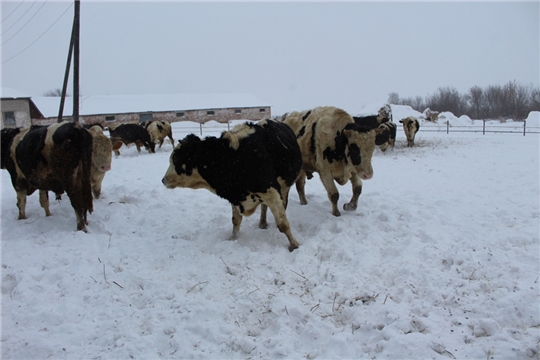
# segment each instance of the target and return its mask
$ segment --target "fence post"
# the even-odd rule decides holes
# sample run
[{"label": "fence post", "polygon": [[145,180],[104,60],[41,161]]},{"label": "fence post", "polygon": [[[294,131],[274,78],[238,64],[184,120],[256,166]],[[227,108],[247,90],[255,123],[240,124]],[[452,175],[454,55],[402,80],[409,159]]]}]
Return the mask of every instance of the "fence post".
[{"label": "fence post", "polygon": [[524,120],[523,132],[523,136],[527,135],[526,134],[526,120]]},{"label": "fence post", "polygon": [[446,122],[447,126],[447,134],[449,134],[449,121]]},{"label": "fence post", "polygon": [[483,135],[485,135],[485,125],[486,121],[487,120],[483,119]]},{"label": "fence post", "polygon": [[202,123],[200,123],[200,135],[202,136],[203,133],[202,128]]}]

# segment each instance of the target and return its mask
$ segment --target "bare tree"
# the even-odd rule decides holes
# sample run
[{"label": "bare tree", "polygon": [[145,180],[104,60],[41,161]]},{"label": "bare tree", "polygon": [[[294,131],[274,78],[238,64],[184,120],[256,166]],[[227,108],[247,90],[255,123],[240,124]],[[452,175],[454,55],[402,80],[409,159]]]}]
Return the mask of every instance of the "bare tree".
[{"label": "bare tree", "polygon": [[[56,89],[46,91],[43,95],[43,96],[50,97],[61,97],[62,93],[62,89],[58,88],[54,88]],[[70,95],[66,93],[66,96],[68,96]]]},{"label": "bare tree", "polygon": [[389,93],[387,102],[390,104],[399,105],[400,103],[400,99],[398,93],[392,92],[393,93]]},{"label": "bare tree", "polygon": [[483,117],[483,113],[485,104],[484,93],[483,89],[477,86],[473,86],[473,87],[469,89],[468,100],[470,104],[471,113],[470,113],[472,117],[476,119],[480,119]]}]

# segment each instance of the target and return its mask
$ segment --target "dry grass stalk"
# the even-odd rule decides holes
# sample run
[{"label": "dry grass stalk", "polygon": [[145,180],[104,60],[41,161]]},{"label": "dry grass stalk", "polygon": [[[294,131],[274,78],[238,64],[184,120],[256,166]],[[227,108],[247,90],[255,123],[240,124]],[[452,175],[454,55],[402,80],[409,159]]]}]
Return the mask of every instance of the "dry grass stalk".
[{"label": "dry grass stalk", "polygon": [[231,275],[234,275],[223,259],[221,256],[220,258],[226,267],[227,268],[227,272]]},{"label": "dry grass stalk", "polygon": [[299,276],[303,278],[305,280],[303,281],[308,281],[308,279],[304,276],[298,273],[293,270],[290,270],[290,271]]},{"label": "dry grass stalk", "polygon": [[196,287],[203,284],[208,284],[208,281],[204,282],[200,282],[191,287],[186,293],[187,294],[189,293]]}]

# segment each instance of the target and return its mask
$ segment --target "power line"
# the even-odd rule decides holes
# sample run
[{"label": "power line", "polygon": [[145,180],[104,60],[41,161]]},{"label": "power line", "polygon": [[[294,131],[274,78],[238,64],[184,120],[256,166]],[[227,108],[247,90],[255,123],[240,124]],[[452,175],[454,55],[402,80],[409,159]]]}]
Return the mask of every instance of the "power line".
[{"label": "power line", "polygon": [[49,31],[63,16],[73,5],[73,3],[71,3],[69,7],[54,21],[52,25],[48,28],[35,40],[25,48],[21,51],[12,57],[2,62],[2,65],[10,61],[18,56],[28,49]]},{"label": "power line", "polygon": [[21,30],[23,30],[26,25],[36,16],[47,2],[46,0],[43,4],[37,11],[19,30],[4,42],[1,44],[3,45],[5,44],[18,34]]},{"label": "power line", "polygon": [[24,2],[20,2],[18,6],[16,7],[15,8],[12,12],[3,19],[2,20],[1,22],[3,23],[6,20],[21,6]]},{"label": "power line", "polygon": [[36,0],[32,4],[21,17],[14,22],[11,26],[4,31],[3,31],[1,35],[5,34],[8,31],[20,21],[36,3],[38,1]]}]

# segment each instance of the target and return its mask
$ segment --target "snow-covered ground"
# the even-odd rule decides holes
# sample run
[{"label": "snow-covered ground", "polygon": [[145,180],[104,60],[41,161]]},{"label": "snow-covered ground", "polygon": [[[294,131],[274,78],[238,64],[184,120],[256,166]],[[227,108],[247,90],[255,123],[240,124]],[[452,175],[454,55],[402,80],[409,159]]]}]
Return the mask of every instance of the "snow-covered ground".
[{"label": "snow-covered ground", "polygon": [[[88,233],[75,232],[76,220],[68,199],[51,203],[52,217],[46,218],[35,194],[28,198],[27,220],[17,220],[16,196],[6,171],[1,171],[2,299],[2,359],[222,359],[226,358],[289,359],[387,359],[524,359],[540,357],[540,242],[539,135],[474,134],[418,132],[415,148],[408,148],[400,127],[395,149],[373,154],[374,179],[365,182],[358,209],[333,218],[325,191],[317,177],[305,185],[309,204],[301,207],[294,187],[291,191],[287,216],[301,247],[289,254],[287,238],[278,231],[270,214],[268,230],[258,229],[258,213],[243,220],[239,240],[228,241],[232,229],[230,204],[205,190],[167,189],[160,182],[168,166],[172,147],[168,142],[155,154],[124,147],[104,180],[101,200],[95,200]],[[341,205],[351,197],[350,185],[339,187]],[[181,134],[186,124],[174,124],[176,138]]]}]

